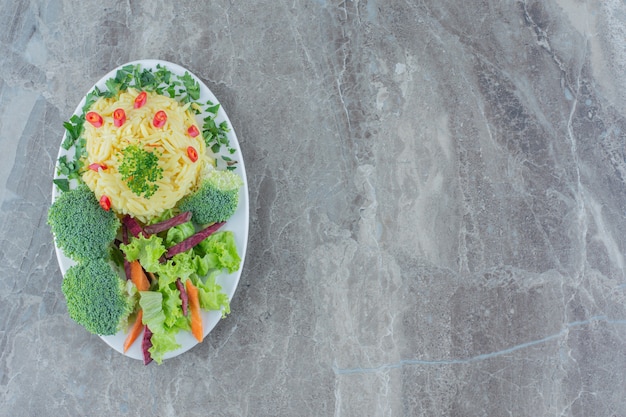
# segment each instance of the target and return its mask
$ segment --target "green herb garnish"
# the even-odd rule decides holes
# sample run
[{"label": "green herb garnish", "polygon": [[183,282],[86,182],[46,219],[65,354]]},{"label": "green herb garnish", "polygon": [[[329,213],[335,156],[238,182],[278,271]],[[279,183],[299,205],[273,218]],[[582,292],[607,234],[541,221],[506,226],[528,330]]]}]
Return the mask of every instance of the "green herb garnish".
[{"label": "green herb garnish", "polygon": [[66,137],[62,145],[63,149],[68,150],[71,148],[82,133],[83,129],[84,118],[77,115],[73,115],[69,120],[63,123],[63,125],[67,132]]},{"label": "green herb garnish", "polygon": [[159,157],[154,153],[146,150],[136,145],[130,145],[122,150],[123,157],[122,162],[119,167],[119,171],[122,177],[132,192],[139,196],[143,196],[145,198],[149,198],[157,191],[158,187],[157,181],[162,178],[163,169],[158,165]]},{"label": "green herb garnish", "polygon": [[[65,176],[68,179],[80,179],[80,170],[83,165],[83,163],[79,156],[74,158],[75,159],[69,160],[66,155],[62,155],[64,156],[59,157],[57,170],[58,174]],[[82,138],[76,141],[76,155],[81,155],[84,151],[84,139]]]},{"label": "green herb garnish", "polygon": [[[203,137],[208,148],[210,148],[213,153],[218,154],[222,147],[226,147],[229,154],[233,154],[236,150],[231,147],[227,134],[230,130],[226,122],[224,121],[218,125],[215,120],[221,104],[215,104],[210,101],[207,101],[205,111],[210,114],[203,119],[204,123],[202,129]],[[225,156],[221,156],[223,161],[227,162],[227,169],[234,170],[236,162]]]},{"label": "green herb garnish", "polygon": [[187,72],[183,76],[178,78],[182,81],[186,94],[182,99],[183,102],[189,102],[200,99],[200,87],[198,82]]},{"label": "green herb garnish", "polygon": [[66,192],[70,190],[70,183],[68,179],[66,178],[62,178],[60,179],[53,179],[53,183],[63,192]]}]

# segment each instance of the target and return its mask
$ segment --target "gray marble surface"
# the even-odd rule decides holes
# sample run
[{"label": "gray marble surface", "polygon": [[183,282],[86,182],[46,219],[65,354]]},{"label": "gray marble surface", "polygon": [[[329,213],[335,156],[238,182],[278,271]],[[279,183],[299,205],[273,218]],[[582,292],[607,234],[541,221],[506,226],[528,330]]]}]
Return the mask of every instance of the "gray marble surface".
[{"label": "gray marble surface", "polygon": [[[626,147],[626,3],[621,0],[464,1],[446,0],[264,1],[0,1],[0,416],[9,416],[582,416],[626,416]],[[250,237],[244,269],[229,317],[220,322],[204,343],[158,367],[122,356],[69,320],[60,287],[61,277],[46,219],[54,162],[67,118],[93,83],[119,64],[146,57],[174,61],[198,75],[221,100],[240,139],[250,186]]]}]

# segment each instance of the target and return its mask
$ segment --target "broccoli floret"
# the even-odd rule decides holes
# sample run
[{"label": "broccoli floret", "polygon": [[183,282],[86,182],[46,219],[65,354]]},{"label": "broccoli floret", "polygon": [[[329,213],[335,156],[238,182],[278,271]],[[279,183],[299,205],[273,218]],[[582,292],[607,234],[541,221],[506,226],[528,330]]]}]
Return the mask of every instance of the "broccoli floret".
[{"label": "broccoli floret", "polygon": [[192,212],[192,220],[201,225],[217,222],[225,221],[233,215],[236,210],[239,200],[239,190],[243,184],[242,179],[232,171],[211,169],[204,176],[197,190],[193,193],[185,197],[179,202],[178,207],[181,211],[188,211]]},{"label": "broccoli floret", "polygon": [[127,284],[105,259],[100,258],[79,263],[69,268],[64,277],[62,284],[62,291],[65,296],[69,315],[72,319],[92,333],[100,335],[113,335],[126,324],[126,320],[136,305],[136,299],[133,292],[127,290]]},{"label": "broccoli floret", "polygon": [[64,192],[57,198],[48,211],[48,223],[59,247],[67,256],[76,261],[106,257],[108,248],[115,238],[121,223],[113,211],[106,211],[101,208],[94,194],[86,185],[81,185],[75,189]]}]

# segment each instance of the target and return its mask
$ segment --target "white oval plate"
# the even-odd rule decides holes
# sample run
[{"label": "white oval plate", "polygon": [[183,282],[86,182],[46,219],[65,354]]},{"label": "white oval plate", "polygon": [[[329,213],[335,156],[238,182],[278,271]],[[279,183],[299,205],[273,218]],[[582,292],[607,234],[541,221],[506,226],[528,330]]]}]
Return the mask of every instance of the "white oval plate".
[{"label": "white oval plate", "polygon": [[[220,105],[215,120],[217,125],[225,120],[231,130],[227,134],[231,148],[235,149],[235,153],[227,155],[238,162],[234,172],[240,175],[244,184],[241,190],[238,208],[234,214],[220,230],[228,230],[233,231],[238,250],[241,258],[241,264],[239,270],[231,274],[223,273],[216,280],[231,301],[237,288],[243,267],[247,246],[249,223],[249,210],[248,187],[243,158],[239,144],[233,127],[222,105]],[[151,60],[139,60],[126,63],[114,69],[100,79],[89,91],[93,91],[96,86],[102,91],[107,90],[105,83],[109,78],[114,78],[118,70],[128,65],[140,65],[140,69],[151,69],[156,70],[158,65],[165,67],[175,74],[181,76],[187,72],[200,84],[200,98],[198,102],[205,103],[210,100],[214,104],[220,103],[208,87],[196,76],[188,70],[176,64],[165,61],[149,59]],[[132,358],[144,360],[141,348],[141,335],[126,353],[123,352],[123,344],[127,334],[121,331],[114,335],[108,336],[100,336],[109,346],[121,353]],[[176,338],[181,347],[164,355],[164,359],[175,357],[194,347],[198,342],[189,332],[181,331]],[[203,311],[203,325],[205,338],[221,319],[221,311]],[[55,245],[56,255],[63,276],[74,263]],[[73,156],[73,148],[67,151],[60,147],[57,160],[64,155]],[[86,100],[86,95],[78,105],[74,113],[80,116]],[[53,203],[60,193],[55,185],[53,185],[52,198]],[[202,126],[202,119],[206,114],[197,115],[199,126]],[[63,138],[63,142],[67,134],[66,131]]]}]

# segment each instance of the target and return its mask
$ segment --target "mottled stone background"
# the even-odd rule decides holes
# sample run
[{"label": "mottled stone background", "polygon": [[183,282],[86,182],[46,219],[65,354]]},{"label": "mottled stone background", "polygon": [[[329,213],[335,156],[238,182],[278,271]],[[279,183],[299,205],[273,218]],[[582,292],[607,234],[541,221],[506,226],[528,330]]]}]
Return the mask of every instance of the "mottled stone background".
[{"label": "mottled stone background", "polygon": [[[626,2],[619,0],[483,0],[227,1],[0,1],[0,384],[0,415],[5,416],[521,416],[626,416],[626,264]],[[54,163],[66,120],[92,84],[117,65],[144,57],[177,62],[199,76],[224,104],[240,142],[247,167],[251,208],[248,253],[230,317],[220,322],[202,345],[157,367],[124,357],[68,319],[51,233],[46,225]]]}]

